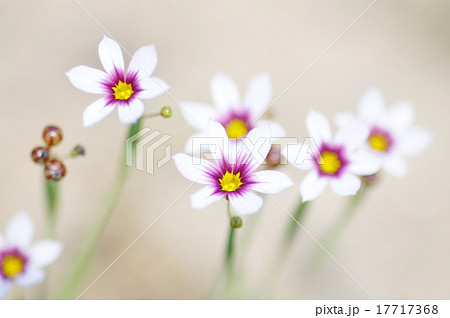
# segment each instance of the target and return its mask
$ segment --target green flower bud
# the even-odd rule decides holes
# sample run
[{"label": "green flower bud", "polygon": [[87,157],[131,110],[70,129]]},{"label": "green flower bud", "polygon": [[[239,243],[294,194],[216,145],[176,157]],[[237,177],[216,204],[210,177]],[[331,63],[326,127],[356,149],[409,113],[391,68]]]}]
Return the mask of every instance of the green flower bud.
[{"label": "green flower bud", "polygon": [[161,116],[165,118],[169,118],[171,117],[173,113],[172,114],[172,110],[170,106],[164,106],[161,110],[160,112]]},{"label": "green flower bud", "polygon": [[243,223],[242,219],[240,217],[236,216],[235,216],[230,219],[230,225],[231,227],[236,229],[242,227]]}]

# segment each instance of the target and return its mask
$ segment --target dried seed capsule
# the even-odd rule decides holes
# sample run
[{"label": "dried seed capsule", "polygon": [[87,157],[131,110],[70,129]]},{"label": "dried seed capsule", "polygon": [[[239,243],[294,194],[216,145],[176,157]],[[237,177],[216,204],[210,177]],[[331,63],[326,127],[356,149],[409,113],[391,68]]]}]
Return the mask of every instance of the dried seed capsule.
[{"label": "dried seed capsule", "polygon": [[33,161],[37,163],[45,163],[49,158],[49,152],[47,148],[43,147],[37,147],[33,149],[31,155]]},{"label": "dried seed capsule", "polygon": [[167,106],[165,106],[161,109],[160,113],[162,117],[166,118],[170,118],[172,115],[172,111],[171,107]]},{"label": "dried seed capsule", "polygon": [[43,138],[46,144],[50,147],[56,145],[61,142],[61,141],[63,137],[62,131],[59,127],[53,126],[47,126],[43,131]]},{"label": "dried seed capsule", "polygon": [[63,178],[66,174],[66,169],[64,165],[61,161],[53,159],[46,162],[44,169],[44,173],[45,177],[49,180],[57,181]]}]

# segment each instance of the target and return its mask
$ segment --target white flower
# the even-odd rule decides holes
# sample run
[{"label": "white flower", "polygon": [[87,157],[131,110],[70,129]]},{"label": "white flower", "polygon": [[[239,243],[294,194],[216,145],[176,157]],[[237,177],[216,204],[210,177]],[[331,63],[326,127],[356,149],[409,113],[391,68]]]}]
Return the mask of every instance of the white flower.
[{"label": "white flower", "polygon": [[[363,148],[363,146],[369,135],[369,127],[362,121],[355,120],[338,130],[333,139],[329,123],[325,116],[320,113],[311,110],[307,116],[306,120],[306,124],[310,137],[315,141],[313,145],[300,144],[294,145],[289,145],[283,150],[283,154],[296,168],[307,170],[311,170],[305,177],[300,186],[300,191],[303,201],[309,201],[314,199],[320,195],[328,183],[336,194],[342,196],[355,195],[361,186],[361,181],[358,175],[370,175],[379,170],[380,166],[379,160]],[[308,159],[303,157],[304,153],[309,153]]]},{"label": "white flower", "polygon": [[150,45],[142,47],[136,51],[129,65],[127,72],[125,72],[123,55],[120,46],[113,40],[105,36],[99,45],[98,49],[100,60],[106,72],[85,66],[78,66],[73,68],[66,74],[73,85],[77,88],[86,92],[96,94],[107,95],[93,103],[86,108],[83,114],[83,121],[85,126],[93,125],[108,115],[117,105],[119,118],[124,123],[135,123],[144,113],[145,107],[140,99],[148,99],[153,98],[162,94],[170,88],[162,79],[150,76],[156,67],[157,61],[157,53],[154,45]]},{"label": "white flower", "polygon": [[191,153],[199,153],[200,149],[193,149],[193,143],[192,138],[205,136],[208,125],[211,120],[218,122],[224,127],[227,133],[228,137],[238,140],[246,135],[254,128],[269,124],[273,137],[284,137],[286,134],[281,125],[272,121],[258,119],[268,107],[271,100],[272,91],[270,75],[266,74],[262,74],[251,79],[247,91],[242,101],[236,84],[230,77],[222,73],[217,73],[213,78],[211,82],[211,88],[212,100],[216,107],[195,102],[184,101],[180,103],[183,115],[188,123],[199,132],[191,136],[188,140],[186,146],[186,152]]},{"label": "white flower", "polygon": [[226,197],[237,214],[243,215],[257,213],[263,207],[263,199],[254,193],[254,191],[262,193],[277,193],[293,184],[289,177],[280,171],[255,171],[265,159],[271,147],[270,138],[270,130],[268,125],[252,129],[239,145],[230,141],[223,126],[216,122],[211,122],[208,127],[209,144],[214,160],[210,161],[203,159],[201,161],[182,153],[175,154],[173,158],[176,166],[182,175],[192,181],[205,185],[206,186],[191,196],[191,206],[196,209],[201,209]]},{"label": "white flower", "polygon": [[399,102],[386,109],[382,94],[377,88],[371,88],[364,93],[360,100],[358,107],[358,117],[351,113],[341,113],[336,116],[335,121],[338,126],[344,125],[356,117],[365,121],[370,126],[370,134],[366,141],[366,147],[382,161],[382,169],[397,177],[404,177],[407,173],[407,164],[404,157],[415,155],[421,152],[431,144],[433,137],[430,131],[420,127],[412,125],[414,117],[414,110],[412,104],[406,101]]},{"label": "white flower", "polygon": [[14,281],[24,289],[43,282],[45,276],[45,272],[42,268],[54,262],[58,257],[62,250],[62,244],[58,241],[47,239],[31,244],[32,239],[34,232],[34,226],[29,216],[26,212],[22,211],[14,215],[5,230],[5,236],[0,235],[0,299],[4,298],[11,288]]}]

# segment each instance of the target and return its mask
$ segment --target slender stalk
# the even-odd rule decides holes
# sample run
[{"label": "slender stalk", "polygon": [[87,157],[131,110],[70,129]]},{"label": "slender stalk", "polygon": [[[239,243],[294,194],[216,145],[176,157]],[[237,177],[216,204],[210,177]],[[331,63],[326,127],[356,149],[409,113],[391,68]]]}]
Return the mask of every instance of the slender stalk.
[{"label": "slender stalk", "polygon": [[296,234],[300,228],[298,224],[301,221],[305,214],[308,206],[309,206],[307,202],[300,202],[293,217],[295,218],[290,220],[285,231],[285,235],[278,250],[276,256],[272,260],[263,275],[261,282],[262,285],[257,289],[259,294],[261,290],[263,294],[259,297],[268,298],[271,296],[271,292],[279,276],[285,262],[288,256]]},{"label": "slender stalk", "polygon": [[[226,265],[228,272],[232,271],[233,262],[234,242],[234,228],[230,226],[229,238],[227,247],[226,256]],[[231,219],[230,203],[227,200],[227,210],[229,218]]]},{"label": "slender stalk", "polygon": [[304,214],[308,205],[308,202],[300,202],[298,206],[294,215],[295,220],[291,220],[285,233],[284,249],[289,249],[292,243],[296,233],[298,232],[300,227],[298,224],[304,216]]},{"label": "slender stalk", "polygon": [[[368,186],[363,182],[360,189],[356,195],[351,197],[340,214],[336,222],[334,222],[326,232],[324,236],[320,241],[322,246],[328,251],[334,248],[337,243],[342,235],[342,234],[349,224],[367,191]],[[307,267],[310,271],[312,273],[320,269],[323,264],[325,253],[321,247],[318,247],[314,252],[309,262]]]},{"label": "slender stalk", "polygon": [[[81,284],[85,283],[85,277],[94,253],[95,249],[108,221],[111,216],[127,178],[129,170],[126,164],[126,149],[124,148],[119,167],[115,177],[97,212],[95,213],[95,217],[83,237],[73,261],[72,266],[63,284],[56,295],[56,299],[72,299],[78,296],[77,292],[79,292]],[[135,135],[140,129],[141,120],[130,126],[127,139]]]},{"label": "slender stalk", "polygon": [[44,179],[45,184],[46,200],[47,220],[47,224],[46,235],[51,238],[54,237],[55,231],[56,222],[57,214],[58,200],[59,190],[59,186],[58,182],[48,180]]}]

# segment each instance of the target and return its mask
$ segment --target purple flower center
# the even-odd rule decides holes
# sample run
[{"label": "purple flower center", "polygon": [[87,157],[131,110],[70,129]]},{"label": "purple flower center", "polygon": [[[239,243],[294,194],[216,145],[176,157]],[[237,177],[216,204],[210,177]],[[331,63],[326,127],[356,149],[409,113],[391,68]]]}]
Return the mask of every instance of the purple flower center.
[{"label": "purple flower center", "polygon": [[0,252],[0,276],[5,279],[11,279],[20,274],[25,270],[28,260],[28,259],[20,250],[16,248],[11,248],[13,249],[5,250]]},{"label": "purple flower center", "polygon": [[314,162],[315,162],[318,173],[320,176],[339,177],[345,170],[349,163],[349,162],[345,155],[345,151],[343,146],[334,145],[330,145],[326,143],[322,143],[317,154],[316,154]]}]

